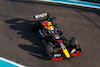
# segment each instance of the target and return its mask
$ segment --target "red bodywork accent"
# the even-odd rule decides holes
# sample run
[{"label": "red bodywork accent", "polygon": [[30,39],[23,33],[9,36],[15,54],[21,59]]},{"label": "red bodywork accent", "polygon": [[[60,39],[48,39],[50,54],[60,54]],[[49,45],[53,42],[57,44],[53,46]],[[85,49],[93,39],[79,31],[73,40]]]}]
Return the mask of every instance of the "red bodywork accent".
[{"label": "red bodywork accent", "polygon": [[75,52],[77,53],[73,53],[72,56],[74,56],[74,57],[82,53],[83,52],[77,51]]},{"label": "red bodywork accent", "polygon": [[52,61],[64,60],[63,59],[63,57],[52,57]]},{"label": "red bodywork accent", "polygon": [[56,35],[52,35],[54,36],[58,36],[58,34],[54,34]]},{"label": "red bodywork accent", "polygon": [[59,28],[55,27],[57,29],[61,32],[61,30]]},{"label": "red bodywork accent", "polygon": [[47,25],[49,21],[44,20],[43,22],[46,26]]},{"label": "red bodywork accent", "polygon": [[57,42],[62,43],[64,41],[60,40],[57,40]]},{"label": "red bodywork accent", "polygon": [[45,28],[43,26],[43,31],[46,36],[46,32],[44,30]]}]

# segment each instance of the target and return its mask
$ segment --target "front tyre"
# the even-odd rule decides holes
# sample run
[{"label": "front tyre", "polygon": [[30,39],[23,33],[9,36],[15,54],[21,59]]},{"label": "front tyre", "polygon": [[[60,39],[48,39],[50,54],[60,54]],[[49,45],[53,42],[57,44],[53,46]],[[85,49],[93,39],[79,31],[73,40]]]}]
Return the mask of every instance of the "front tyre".
[{"label": "front tyre", "polygon": [[71,37],[69,43],[70,41],[70,44],[71,46],[76,48],[78,44],[76,38],[75,37]]},{"label": "front tyre", "polygon": [[50,43],[46,43],[45,45],[47,53],[48,53],[52,54],[53,52],[53,47],[50,45],[53,43],[48,42]]}]

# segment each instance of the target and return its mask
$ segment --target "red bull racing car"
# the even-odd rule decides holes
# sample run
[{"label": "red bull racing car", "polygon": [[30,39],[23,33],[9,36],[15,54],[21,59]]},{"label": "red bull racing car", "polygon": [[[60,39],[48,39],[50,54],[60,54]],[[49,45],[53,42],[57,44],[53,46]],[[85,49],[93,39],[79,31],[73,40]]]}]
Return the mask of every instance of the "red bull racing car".
[{"label": "red bull racing car", "polygon": [[52,61],[62,60],[66,58],[68,59],[76,56],[82,53],[82,51],[79,44],[78,45],[77,41],[75,37],[70,37],[68,41],[63,35],[63,31],[57,26],[57,21],[55,17],[50,18],[50,17],[49,13],[42,13],[44,14],[39,14],[34,16],[35,19],[42,19],[38,21],[36,21],[35,25],[34,23],[30,23],[31,30],[34,32],[37,32],[41,38],[42,39],[42,43],[44,44],[47,54],[48,54]]}]

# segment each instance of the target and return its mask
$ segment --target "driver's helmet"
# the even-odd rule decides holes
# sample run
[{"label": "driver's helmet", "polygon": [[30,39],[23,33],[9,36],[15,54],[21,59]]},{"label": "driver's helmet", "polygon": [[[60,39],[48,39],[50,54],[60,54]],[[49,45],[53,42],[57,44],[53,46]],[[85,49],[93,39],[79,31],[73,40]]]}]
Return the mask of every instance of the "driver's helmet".
[{"label": "driver's helmet", "polygon": [[54,31],[54,28],[50,28],[50,33],[52,34],[56,33]]},{"label": "driver's helmet", "polygon": [[52,34],[57,34],[57,30],[53,27],[54,28],[50,28],[49,33]]}]

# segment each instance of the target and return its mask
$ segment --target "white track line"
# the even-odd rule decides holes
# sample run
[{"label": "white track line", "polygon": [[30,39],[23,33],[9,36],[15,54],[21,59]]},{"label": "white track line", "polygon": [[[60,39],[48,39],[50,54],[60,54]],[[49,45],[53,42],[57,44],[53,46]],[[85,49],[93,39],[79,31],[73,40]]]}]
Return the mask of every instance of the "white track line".
[{"label": "white track line", "polygon": [[[80,6],[87,7],[100,9],[100,4],[88,2],[82,1],[77,1],[73,0],[73,2],[76,2],[87,3],[85,4],[74,3],[68,2],[68,1],[72,1],[70,0],[66,1],[66,2],[59,1],[47,0],[38,0],[38,1],[51,2],[58,3],[67,4]],[[90,4],[90,5],[89,6],[89,4]],[[96,6],[97,5],[99,6]]]},{"label": "white track line", "polygon": [[0,56],[0,60],[2,60],[9,63],[19,67],[27,67],[20,64],[14,62],[1,57]]}]

